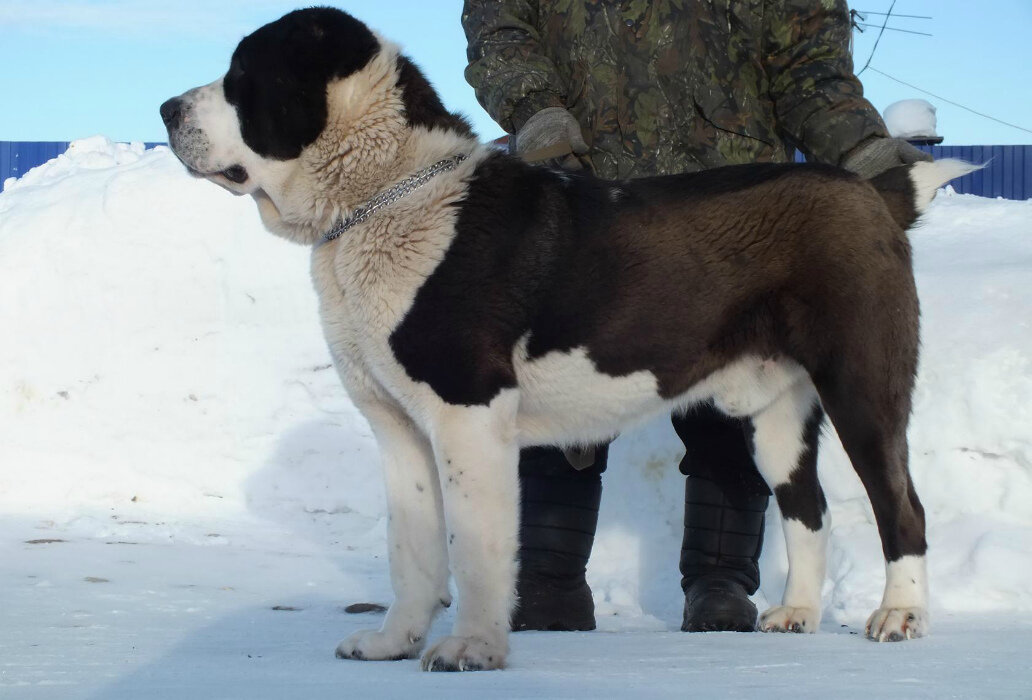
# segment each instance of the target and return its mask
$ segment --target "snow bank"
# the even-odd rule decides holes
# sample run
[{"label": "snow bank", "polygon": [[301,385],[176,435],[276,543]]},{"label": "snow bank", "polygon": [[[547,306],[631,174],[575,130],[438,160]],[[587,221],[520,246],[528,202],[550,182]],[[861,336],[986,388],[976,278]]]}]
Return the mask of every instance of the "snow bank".
[{"label": "snow bank", "polygon": [[[263,231],[252,203],[188,176],[167,149],[120,145],[97,138],[74,143],[66,154],[26,174],[0,196],[0,513],[80,535],[106,539],[132,529],[134,539],[206,541],[207,522],[236,523],[238,531],[274,529],[318,546],[344,547],[379,573],[360,594],[390,597],[384,561],[385,508],[375,446],[367,426],[340,390],[320,334],[304,251]],[[911,433],[912,473],[928,515],[933,606],[948,611],[1032,610],[1032,206],[1031,202],[998,201],[948,194],[939,197],[913,237],[924,313],[923,355]],[[598,541],[589,571],[604,629],[677,627],[680,603],[677,572],[683,481],[675,471],[681,448],[668,424],[660,420],[617,441],[606,480]],[[879,542],[869,505],[833,434],[824,439],[820,468],[834,522],[825,602],[831,619],[859,624],[880,600],[883,577]],[[786,568],[780,528],[772,508],[764,557],[762,597],[779,598]]]}]

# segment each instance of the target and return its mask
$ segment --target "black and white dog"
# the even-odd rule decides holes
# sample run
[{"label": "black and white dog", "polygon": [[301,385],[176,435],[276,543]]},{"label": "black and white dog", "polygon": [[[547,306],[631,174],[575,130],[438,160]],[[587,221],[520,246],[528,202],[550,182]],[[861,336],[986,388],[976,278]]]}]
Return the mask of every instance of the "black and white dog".
[{"label": "black and white dog", "polygon": [[956,161],[914,164],[867,181],[831,166],[743,165],[687,175],[612,182],[532,166],[479,144],[464,120],[448,112],[418,69],[393,46],[343,11],[317,8],[293,12],[242,39],[223,78],[166,102],[161,108],[173,151],[192,172],[255,200],[268,230],[312,248],[311,268],[327,342],[344,385],[373,428],[382,452],[390,515],[389,556],[395,599],[380,630],[360,631],[338,645],[338,656],[355,659],[400,659],[420,654],[434,613],[450,603],[449,570],[456,580],[459,602],[454,631],[422,654],[428,670],[489,669],[504,666],[517,567],[518,452],[525,445],[598,443],[649,417],[710,401],[730,415],[750,418],[755,461],[782,509],[790,567],[783,603],[760,616],[761,630],[814,632],[818,629],[829,517],[816,472],[818,433],[826,411],[871,499],[888,568],[884,599],[866,626],[872,640],[897,640],[924,635],[928,629],[924,515],[908,473],[907,426],[918,353],[918,306],[906,231],[942,184],[972,168]]}]

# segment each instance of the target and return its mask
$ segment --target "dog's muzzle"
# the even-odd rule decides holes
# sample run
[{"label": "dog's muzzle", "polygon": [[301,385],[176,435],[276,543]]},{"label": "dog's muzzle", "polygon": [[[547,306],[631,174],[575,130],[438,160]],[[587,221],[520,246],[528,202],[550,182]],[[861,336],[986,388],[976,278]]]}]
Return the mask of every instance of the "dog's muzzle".
[{"label": "dog's muzzle", "polygon": [[159,112],[168,134],[170,147],[192,175],[213,179],[220,184],[242,185],[250,179],[246,169],[241,164],[234,164],[227,168],[218,169],[206,166],[210,158],[208,141],[202,132],[193,125],[188,114],[191,108],[190,103],[181,96],[169,99],[160,106]]}]

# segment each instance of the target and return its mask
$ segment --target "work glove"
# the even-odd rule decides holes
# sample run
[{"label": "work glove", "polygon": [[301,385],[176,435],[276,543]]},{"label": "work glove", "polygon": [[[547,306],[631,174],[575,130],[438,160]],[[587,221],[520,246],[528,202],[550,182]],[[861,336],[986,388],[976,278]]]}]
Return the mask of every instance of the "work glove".
[{"label": "work glove", "polygon": [[911,164],[920,161],[933,161],[933,156],[917,148],[903,139],[895,138],[874,138],[862,143],[844,156],[841,163],[842,167],[855,173],[868,180],[894,167]]},{"label": "work glove", "polygon": [[515,136],[513,152],[525,160],[534,161],[558,158],[569,154],[582,155],[588,152],[589,148],[582,136],[580,125],[570,112],[561,107],[549,107],[536,112],[523,126]]}]

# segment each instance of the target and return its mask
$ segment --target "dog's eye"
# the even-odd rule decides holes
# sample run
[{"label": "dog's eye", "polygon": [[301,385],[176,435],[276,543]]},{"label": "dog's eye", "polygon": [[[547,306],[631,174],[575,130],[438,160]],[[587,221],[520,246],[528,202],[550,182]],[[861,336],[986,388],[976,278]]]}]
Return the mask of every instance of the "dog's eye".
[{"label": "dog's eye", "polygon": [[239,184],[241,184],[248,179],[248,174],[245,168],[239,165],[234,165],[222,172],[222,175],[232,182]]}]

